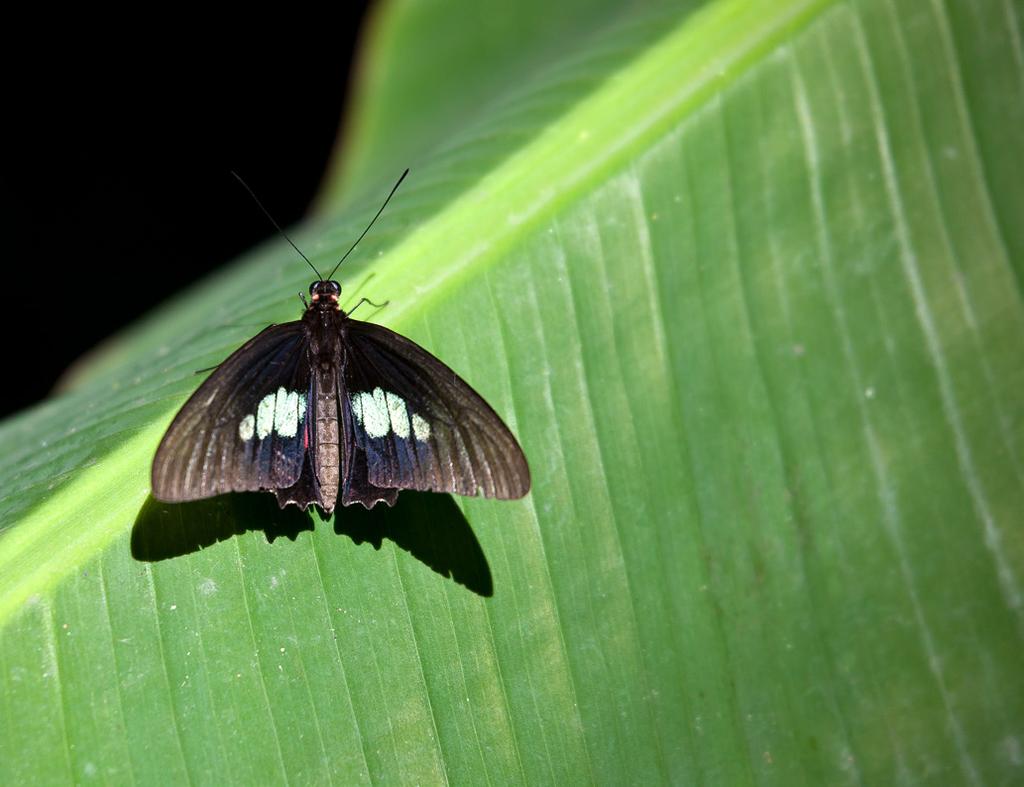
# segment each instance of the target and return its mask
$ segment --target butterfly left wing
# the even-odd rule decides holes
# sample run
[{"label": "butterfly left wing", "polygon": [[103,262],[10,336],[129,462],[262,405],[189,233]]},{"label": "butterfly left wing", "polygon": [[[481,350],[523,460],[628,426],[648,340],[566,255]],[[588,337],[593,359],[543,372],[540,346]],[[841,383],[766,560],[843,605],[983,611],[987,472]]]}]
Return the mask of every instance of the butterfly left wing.
[{"label": "butterfly left wing", "polygon": [[200,386],[175,417],[162,440],[152,465],[151,480],[154,497],[167,503],[200,499],[232,491],[251,491],[289,487],[299,481],[307,443],[308,403],[311,399],[309,363],[306,357],[308,342],[301,321],[268,327],[227,358]]},{"label": "butterfly left wing", "polygon": [[345,476],[340,499],[345,506],[358,502],[369,508],[381,500],[393,505],[399,488],[513,499],[525,496],[531,483],[527,461],[515,437],[487,402],[444,363],[407,338],[376,324],[349,319],[346,323],[344,371],[339,380],[339,405],[344,431]]}]

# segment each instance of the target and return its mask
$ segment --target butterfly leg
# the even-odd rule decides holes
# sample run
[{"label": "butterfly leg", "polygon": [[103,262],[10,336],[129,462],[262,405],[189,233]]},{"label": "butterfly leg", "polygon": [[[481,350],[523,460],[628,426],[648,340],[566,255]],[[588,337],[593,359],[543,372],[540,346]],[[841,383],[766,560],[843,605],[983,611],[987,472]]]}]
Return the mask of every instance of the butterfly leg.
[{"label": "butterfly leg", "polygon": [[368,298],[363,297],[352,307],[353,308],[346,313],[350,316],[358,307],[364,303],[368,303],[372,306],[379,309],[384,307],[388,305],[391,301],[386,301],[380,304],[374,302]]}]

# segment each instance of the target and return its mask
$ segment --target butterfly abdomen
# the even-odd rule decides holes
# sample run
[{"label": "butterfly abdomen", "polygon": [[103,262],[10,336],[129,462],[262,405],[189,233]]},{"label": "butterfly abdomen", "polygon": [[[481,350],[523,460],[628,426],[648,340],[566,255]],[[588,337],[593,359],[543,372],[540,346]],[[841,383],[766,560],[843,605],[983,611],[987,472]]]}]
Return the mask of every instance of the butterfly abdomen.
[{"label": "butterfly abdomen", "polygon": [[337,394],[337,370],[335,365],[324,363],[318,371],[316,391],[316,423],[315,468],[324,510],[330,512],[334,507],[338,492],[340,471],[339,464],[339,428]]},{"label": "butterfly abdomen", "polygon": [[309,340],[309,360],[314,374],[313,397],[315,401],[315,437],[311,459],[318,488],[321,508],[327,513],[333,511],[337,500],[341,474],[339,445],[340,439],[339,409],[337,392],[341,346],[339,324],[342,318],[337,310],[322,307],[309,309],[303,318]]}]

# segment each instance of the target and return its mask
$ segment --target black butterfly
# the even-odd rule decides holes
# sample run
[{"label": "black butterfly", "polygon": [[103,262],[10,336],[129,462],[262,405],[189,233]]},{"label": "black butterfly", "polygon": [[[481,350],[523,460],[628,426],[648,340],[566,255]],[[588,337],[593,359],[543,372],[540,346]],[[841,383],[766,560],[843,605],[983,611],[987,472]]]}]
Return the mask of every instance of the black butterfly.
[{"label": "black butterfly", "polygon": [[[318,278],[309,286],[310,299],[300,320],[266,328],[225,360],[187,401],[168,428],[154,458],[151,480],[154,497],[165,502],[183,502],[235,491],[274,490],[280,504],[317,505],[328,514],[337,504],[374,506],[379,500],[393,506],[401,488],[511,499],[520,498],[529,492],[531,481],[526,459],[515,437],[491,407],[449,367],[414,342],[382,326],[351,318],[339,305],[340,284],[313,269]],[[407,170],[342,262],[368,231],[404,178]]]}]

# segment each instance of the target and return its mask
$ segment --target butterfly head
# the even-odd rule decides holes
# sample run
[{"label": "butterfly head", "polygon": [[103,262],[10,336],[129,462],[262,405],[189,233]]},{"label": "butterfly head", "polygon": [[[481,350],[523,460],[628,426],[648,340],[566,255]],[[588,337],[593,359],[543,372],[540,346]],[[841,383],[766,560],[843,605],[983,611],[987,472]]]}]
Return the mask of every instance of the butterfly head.
[{"label": "butterfly head", "polygon": [[317,308],[323,310],[332,310],[340,308],[338,303],[341,290],[341,286],[337,281],[331,280],[319,280],[311,283],[309,289],[311,304],[311,308]]}]

